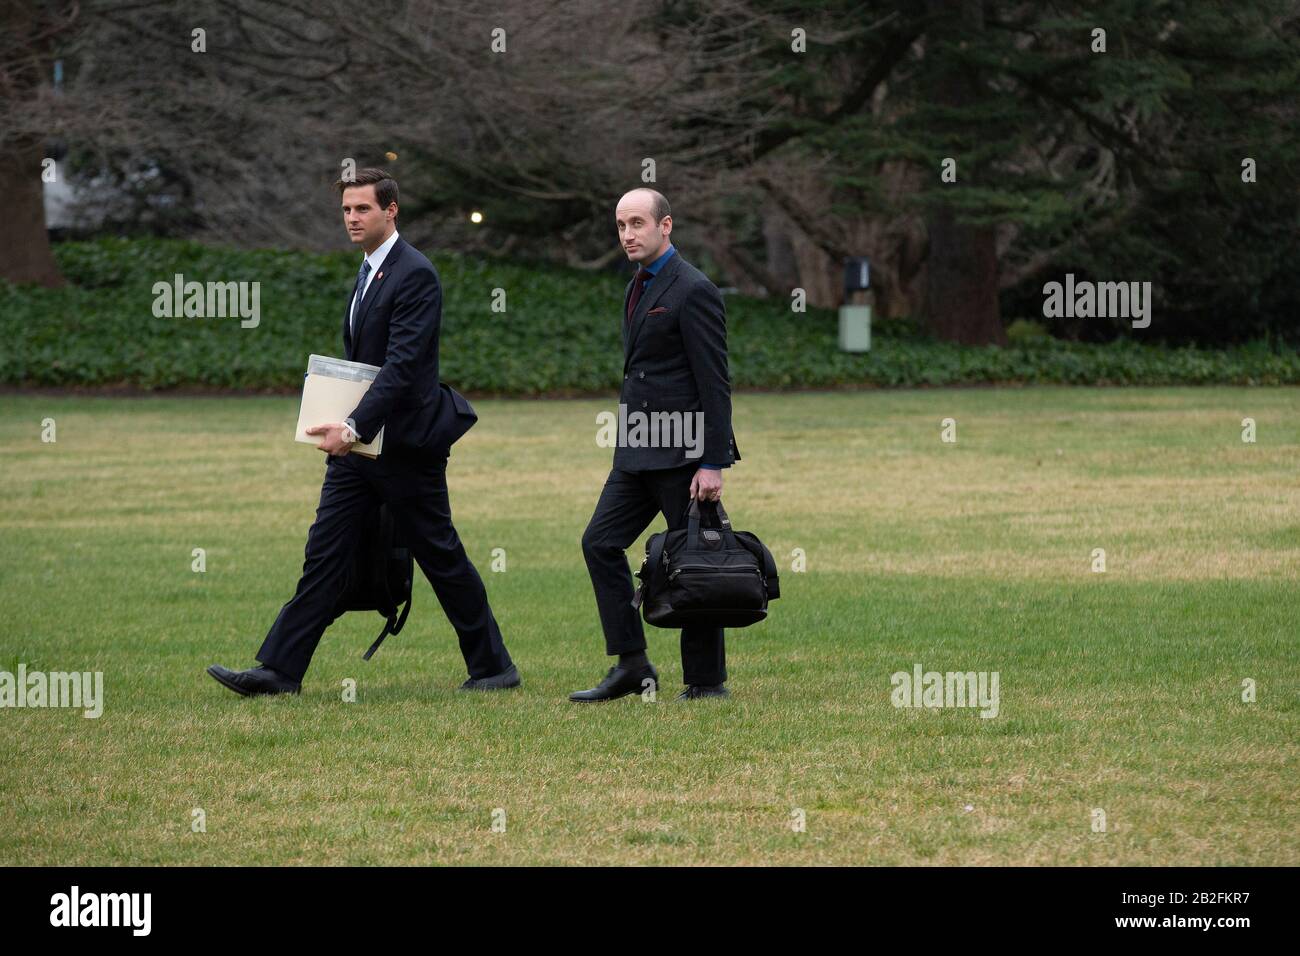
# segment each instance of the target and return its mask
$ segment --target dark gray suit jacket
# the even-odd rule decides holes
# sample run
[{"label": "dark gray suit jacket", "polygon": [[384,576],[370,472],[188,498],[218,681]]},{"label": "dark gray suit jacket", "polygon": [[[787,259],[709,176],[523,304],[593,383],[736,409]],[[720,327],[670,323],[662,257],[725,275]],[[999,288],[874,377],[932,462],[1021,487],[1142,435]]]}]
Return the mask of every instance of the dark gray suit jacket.
[{"label": "dark gray suit jacket", "polygon": [[[646,288],[629,323],[622,322],[625,360],[620,402],[628,414],[661,412],[704,413],[702,454],[691,458],[683,447],[615,447],[614,469],[641,471],[671,468],[691,463],[727,466],[741,459],[731,429],[731,391],[727,352],[725,308],[719,289],[701,272],[685,260],[677,249]],[[633,286],[630,281],[625,291],[623,316]]]}]

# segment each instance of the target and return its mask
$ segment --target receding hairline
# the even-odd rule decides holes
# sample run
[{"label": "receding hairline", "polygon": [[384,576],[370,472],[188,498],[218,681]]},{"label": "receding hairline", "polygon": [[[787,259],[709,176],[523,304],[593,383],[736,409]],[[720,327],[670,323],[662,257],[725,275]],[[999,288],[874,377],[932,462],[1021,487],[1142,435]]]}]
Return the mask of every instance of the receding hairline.
[{"label": "receding hairline", "polygon": [[616,216],[618,206],[622,206],[625,200],[637,193],[649,195],[651,202],[651,212],[656,222],[660,221],[664,218],[671,215],[671,210],[667,198],[661,193],[649,187],[638,187],[625,193],[620,199],[616,211]]}]

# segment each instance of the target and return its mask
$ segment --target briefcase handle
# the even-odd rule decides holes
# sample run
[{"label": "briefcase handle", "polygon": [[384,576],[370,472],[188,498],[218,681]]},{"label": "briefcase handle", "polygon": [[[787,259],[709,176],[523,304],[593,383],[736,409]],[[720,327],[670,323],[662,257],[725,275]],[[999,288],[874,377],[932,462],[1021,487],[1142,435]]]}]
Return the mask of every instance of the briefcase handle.
[{"label": "briefcase handle", "polygon": [[[730,519],[720,499],[716,500],[703,502],[705,506],[712,509],[719,522],[718,527],[721,529],[730,527]],[[693,517],[698,520],[702,515],[700,507],[701,503],[698,499],[692,498],[687,508],[685,516],[688,520]]]},{"label": "briefcase handle", "polygon": [[[707,509],[711,509],[717,530],[721,531],[729,549],[737,549],[739,546],[731,529],[730,520],[720,500],[703,502]],[[687,543],[687,551],[698,551],[698,541],[701,519],[705,511],[700,508],[701,502],[692,498],[686,513],[688,534]]]}]

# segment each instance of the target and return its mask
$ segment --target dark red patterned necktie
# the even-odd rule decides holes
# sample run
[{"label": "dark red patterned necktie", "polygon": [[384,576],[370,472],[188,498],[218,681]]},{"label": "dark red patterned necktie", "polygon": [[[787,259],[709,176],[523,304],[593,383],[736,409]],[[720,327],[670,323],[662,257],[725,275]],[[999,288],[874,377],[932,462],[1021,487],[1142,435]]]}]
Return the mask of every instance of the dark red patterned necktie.
[{"label": "dark red patterned necktie", "polygon": [[631,294],[629,298],[625,321],[629,325],[647,281],[654,275],[642,267],[636,275]]}]

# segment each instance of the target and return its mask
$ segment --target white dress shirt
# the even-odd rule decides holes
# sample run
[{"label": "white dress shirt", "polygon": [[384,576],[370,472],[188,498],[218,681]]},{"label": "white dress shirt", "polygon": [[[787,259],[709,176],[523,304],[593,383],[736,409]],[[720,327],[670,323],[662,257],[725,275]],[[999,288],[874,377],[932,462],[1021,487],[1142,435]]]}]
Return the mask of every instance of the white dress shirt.
[{"label": "white dress shirt", "polygon": [[391,236],[386,240],[364,259],[371,267],[364,286],[360,291],[360,295],[354,298],[349,313],[349,330],[355,334],[355,318],[356,312],[370,285],[376,278],[385,259],[398,238],[398,233],[395,229]]}]

